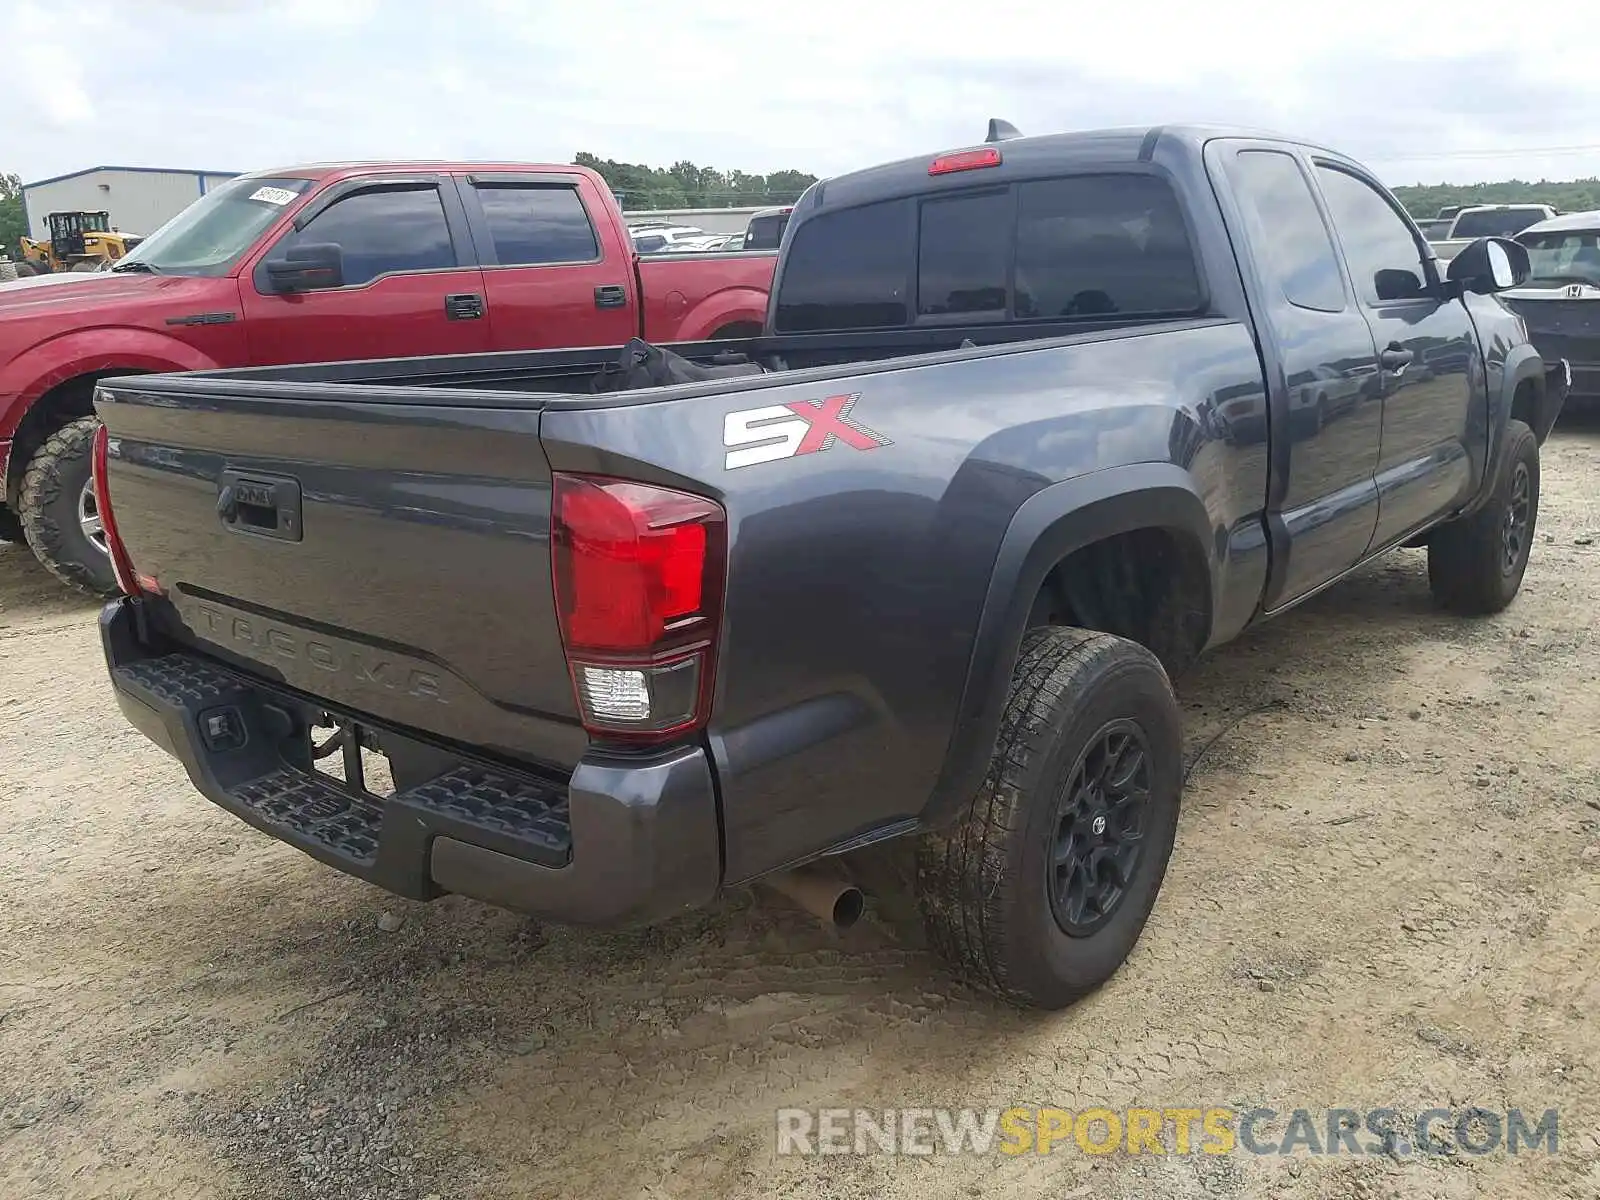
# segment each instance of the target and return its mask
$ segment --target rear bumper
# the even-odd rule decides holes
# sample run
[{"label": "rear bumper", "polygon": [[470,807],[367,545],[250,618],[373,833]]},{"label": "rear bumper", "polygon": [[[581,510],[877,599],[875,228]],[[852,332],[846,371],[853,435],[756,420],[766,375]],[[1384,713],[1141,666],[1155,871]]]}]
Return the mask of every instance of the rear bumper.
[{"label": "rear bumper", "polygon": [[645,759],[586,756],[567,782],[472,758],[353,715],[392,760],[427,764],[416,782],[381,800],[313,769],[306,732],[328,708],[189,652],[154,653],[138,638],[136,602],[120,598],[104,607],[99,624],[116,701],[130,723],[181,762],[195,787],[207,798],[246,822],[328,864],[405,897],[425,900],[452,893],[571,924],[612,926],[649,922],[710,901],[720,885],[720,838],[710,766],[702,748],[686,747]]}]

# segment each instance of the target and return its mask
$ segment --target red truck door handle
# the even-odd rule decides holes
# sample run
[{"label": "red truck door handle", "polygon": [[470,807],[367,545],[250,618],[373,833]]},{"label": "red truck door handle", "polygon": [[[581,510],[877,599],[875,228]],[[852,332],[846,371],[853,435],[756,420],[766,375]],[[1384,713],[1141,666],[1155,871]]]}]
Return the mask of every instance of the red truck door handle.
[{"label": "red truck door handle", "polygon": [[601,285],[594,288],[594,301],[597,309],[613,309],[625,307],[627,303],[627,294],[624,285]]},{"label": "red truck door handle", "polygon": [[445,312],[448,320],[475,320],[483,317],[485,310],[483,296],[476,294],[455,294],[445,296]]}]

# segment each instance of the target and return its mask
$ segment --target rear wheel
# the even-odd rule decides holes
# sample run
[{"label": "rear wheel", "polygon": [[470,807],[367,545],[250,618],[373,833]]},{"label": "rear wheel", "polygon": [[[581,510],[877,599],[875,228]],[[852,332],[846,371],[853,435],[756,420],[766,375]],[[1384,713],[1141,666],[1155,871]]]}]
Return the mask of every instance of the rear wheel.
[{"label": "rear wheel", "polygon": [[1503,611],[1517,594],[1529,561],[1536,525],[1539,493],[1539,446],[1531,427],[1513,419],[1506,429],[1506,451],[1492,496],[1476,513],[1435,529],[1429,541],[1429,584],[1435,598],[1442,606],[1464,614],[1485,615]]},{"label": "rear wheel", "polygon": [[98,595],[114,595],[118,588],[91,485],[92,447],[99,421],[90,417],[76,420],[54,433],[35,454],[25,470],[19,504],[20,522],[27,541],[39,561],[58,578],[73,587]]},{"label": "rear wheel", "polygon": [[955,828],[923,839],[918,856],[918,898],[931,943],[965,976],[1011,1001],[1041,1008],[1062,1008],[1104,983],[1128,957],[1151,911],[1173,846],[1181,791],[1181,720],[1168,678],[1154,654],[1129,640],[1077,628],[1030,631],[1022,646],[987,779]]}]

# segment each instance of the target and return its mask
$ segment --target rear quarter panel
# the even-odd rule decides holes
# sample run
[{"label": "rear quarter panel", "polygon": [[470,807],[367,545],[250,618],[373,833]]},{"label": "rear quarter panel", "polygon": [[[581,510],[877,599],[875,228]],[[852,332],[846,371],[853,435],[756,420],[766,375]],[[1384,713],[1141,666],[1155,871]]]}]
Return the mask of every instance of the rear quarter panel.
[{"label": "rear quarter panel", "polygon": [[[710,740],[724,804],[727,880],[743,880],[855,838],[909,828],[923,816],[943,767],[998,550],[1021,504],[1050,485],[1128,463],[1174,463],[1186,472],[1206,509],[1218,568],[1259,575],[1241,584],[1259,594],[1265,553],[1233,569],[1229,544],[1260,521],[1267,466],[1263,432],[1226,431],[1219,407],[1262,387],[1252,334],[1237,323],[1195,322],[1179,328],[1074,344],[1038,343],[923,365],[896,365],[868,374],[799,372],[778,384],[739,381],[677,400],[671,388],[625,407],[551,406],[540,427],[552,468],[626,476],[714,495],[729,511],[730,572]],[[730,415],[860,393],[850,416],[882,442],[861,450],[838,438],[826,449],[729,469],[724,437]]]}]

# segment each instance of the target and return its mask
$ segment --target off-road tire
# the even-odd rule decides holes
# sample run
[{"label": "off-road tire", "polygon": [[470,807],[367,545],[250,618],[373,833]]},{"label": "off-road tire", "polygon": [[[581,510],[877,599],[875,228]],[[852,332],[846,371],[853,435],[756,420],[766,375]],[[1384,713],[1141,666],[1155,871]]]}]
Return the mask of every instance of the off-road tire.
[{"label": "off-road tire", "polygon": [[91,475],[93,442],[99,421],[92,417],[78,419],[56,431],[38,450],[26,467],[17,511],[25,537],[35,556],[51,573],[70,586],[97,596],[115,595],[117,588],[111,559],[91,542],[80,527],[78,505],[82,490]]},{"label": "off-road tire", "polygon": [[[917,855],[917,896],[930,944],[965,977],[1017,1005],[1050,1009],[1065,1007],[1103,984],[1130,954],[1151,911],[1165,873],[1176,829],[1182,783],[1181,718],[1168,677],[1156,657],[1140,645],[1111,635],[1071,628],[1031,630],[1023,639],[988,774],[955,827],[922,838]],[[1070,936],[1056,917],[1050,894],[1048,860],[1057,841],[1057,798],[1071,782],[1079,761],[1118,722],[1131,722],[1146,739],[1149,784],[1141,848],[1120,899],[1100,926],[1084,936]]]},{"label": "off-road tire", "polygon": [[[1505,432],[1506,446],[1493,494],[1476,512],[1435,529],[1429,541],[1428,570],[1430,587],[1435,600],[1444,608],[1467,615],[1489,615],[1505,609],[1517,594],[1527,566],[1536,531],[1539,491],[1539,445],[1531,428],[1521,421],[1511,420]],[[1526,496],[1526,515],[1521,527],[1519,551],[1508,562],[1507,541],[1508,514],[1513,511],[1519,490]],[[1519,489],[1519,469],[1526,474]]]}]

